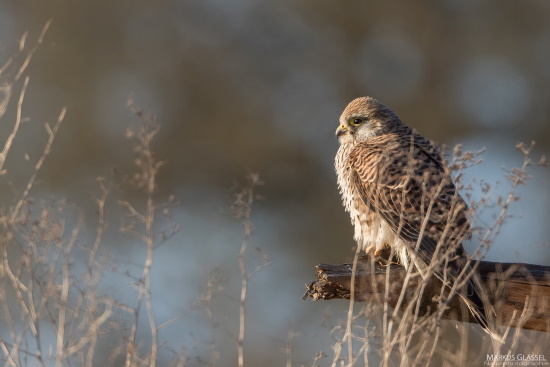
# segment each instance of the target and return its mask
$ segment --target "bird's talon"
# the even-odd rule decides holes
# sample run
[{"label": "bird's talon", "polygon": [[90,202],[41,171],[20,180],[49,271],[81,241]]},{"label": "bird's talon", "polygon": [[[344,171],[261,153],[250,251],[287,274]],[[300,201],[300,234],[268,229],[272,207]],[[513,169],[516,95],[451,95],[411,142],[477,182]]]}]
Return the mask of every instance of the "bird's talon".
[{"label": "bird's talon", "polygon": [[365,253],[369,255],[373,255],[374,257],[378,257],[381,251],[378,248],[377,250],[375,245],[370,245],[365,249]]},{"label": "bird's talon", "polygon": [[365,249],[365,253],[370,255],[374,255],[375,257],[379,257],[380,255],[382,250],[375,247],[377,246],[373,245],[370,245]]}]

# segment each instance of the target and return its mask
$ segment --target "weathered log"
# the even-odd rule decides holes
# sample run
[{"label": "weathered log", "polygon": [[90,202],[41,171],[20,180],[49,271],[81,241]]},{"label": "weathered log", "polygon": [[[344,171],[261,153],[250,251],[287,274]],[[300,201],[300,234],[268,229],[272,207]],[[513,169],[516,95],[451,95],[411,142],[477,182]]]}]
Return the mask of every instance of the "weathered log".
[{"label": "weathered log", "polygon": [[[525,329],[550,332],[550,267],[537,265],[514,263],[501,263],[482,261],[477,265],[477,272],[497,313],[497,324],[518,327]],[[360,302],[383,302],[387,284],[389,285],[387,302],[394,309],[398,301],[407,272],[401,265],[392,263],[389,268],[366,257],[362,257],[357,264],[354,286],[354,300]],[[321,263],[317,268],[317,280],[306,285],[307,291],[304,298],[308,296],[315,300],[350,299],[352,264],[330,265]],[[438,297],[443,284],[435,277],[430,277],[420,300],[419,314],[428,314],[439,307]],[[443,315],[444,319],[456,319],[460,321],[475,322],[474,318],[467,312],[463,312],[463,305],[458,297],[453,297]],[[412,277],[409,282],[400,308],[405,309],[408,302],[419,289],[420,277]],[[523,312],[525,317],[520,321]]]}]

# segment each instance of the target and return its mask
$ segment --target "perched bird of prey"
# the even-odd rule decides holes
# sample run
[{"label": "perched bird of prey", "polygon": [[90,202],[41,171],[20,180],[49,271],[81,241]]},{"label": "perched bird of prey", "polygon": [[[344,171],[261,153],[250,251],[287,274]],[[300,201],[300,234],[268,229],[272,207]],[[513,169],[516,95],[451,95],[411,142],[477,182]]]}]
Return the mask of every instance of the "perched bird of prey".
[{"label": "perched bird of prey", "polygon": [[[467,205],[458,193],[438,146],[405,125],[393,111],[372,97],[362,97],[354,100],[346,107],[340,118],[340,124],[336,131],[340,146],[335,159],[337,179],[345,208],[349,213],[355,229],[355,240],[365,251],[377,254],[386,246],[392,247],[405,267],[414,266],[423,278],[427,276],[428,265],[435,261],[434,274],[450,286],[465,267],[469,267],[468,258],[462,246],[462,241],[471,237],[471,228],[467,213]],[[483,303],[474,284],[470,283],[467,293],[459,293],[478,322],[488,332],[488,325]]]}]

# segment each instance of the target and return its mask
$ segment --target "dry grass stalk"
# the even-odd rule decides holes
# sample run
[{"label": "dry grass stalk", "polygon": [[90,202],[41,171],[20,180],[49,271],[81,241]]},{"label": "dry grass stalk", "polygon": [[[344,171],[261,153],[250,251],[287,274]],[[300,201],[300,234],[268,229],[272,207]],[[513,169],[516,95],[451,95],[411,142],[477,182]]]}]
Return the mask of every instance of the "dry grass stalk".
[{"label": "dry grass stalk", "polygon": [[255,191],[257,187],[263,184],[258,174],[254,173],[250,173],[247,177],[247,184],[236,191],[233,203],[230,206],[230,210],[233,216],[242,221],[244,231],[244,235],[239,254],[239,267],[241,275],[241,290],[239,310],[239,332],[237,341],[238,357],[237,363],[239,367],[244,367],[244,349],[245,327],[246,303],[249,279],[256,273],[271,263],[265,255],[261,257],[261,263],[251,273],[247,270],[244,257],[253,231],[253,226],[251,220],[251,212],[254,201],[260,198]]}]

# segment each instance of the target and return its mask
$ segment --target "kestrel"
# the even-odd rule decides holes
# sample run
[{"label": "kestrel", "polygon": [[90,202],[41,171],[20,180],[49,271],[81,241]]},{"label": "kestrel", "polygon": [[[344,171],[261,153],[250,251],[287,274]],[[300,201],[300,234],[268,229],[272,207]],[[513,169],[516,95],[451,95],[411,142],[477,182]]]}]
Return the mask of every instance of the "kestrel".
[{"label": "kestrel", "polygon": [[[364,250],[378,254],[385,245],[392,247],[404,267],[414,266],[423,277],[427,276],[426,270],[429,264],[436,260],[435,275],[449,285],[469,263],[461,242],[471,237],[471,228],[467,213],[468,207],[457,191],[439,148],[428,139],[416,133],[402,122],[393,111],[372,97],[362,97],[354,100],[347,106],[340,118],[340,126],[335,130],[340,146],[335,158],[337,179],[345,208],[349,213],[355,229],[355,240]],[[481,299],[472,282],[468,288],[468,292],[461,295],[471,312],[484,329],[489,330]]]}]

